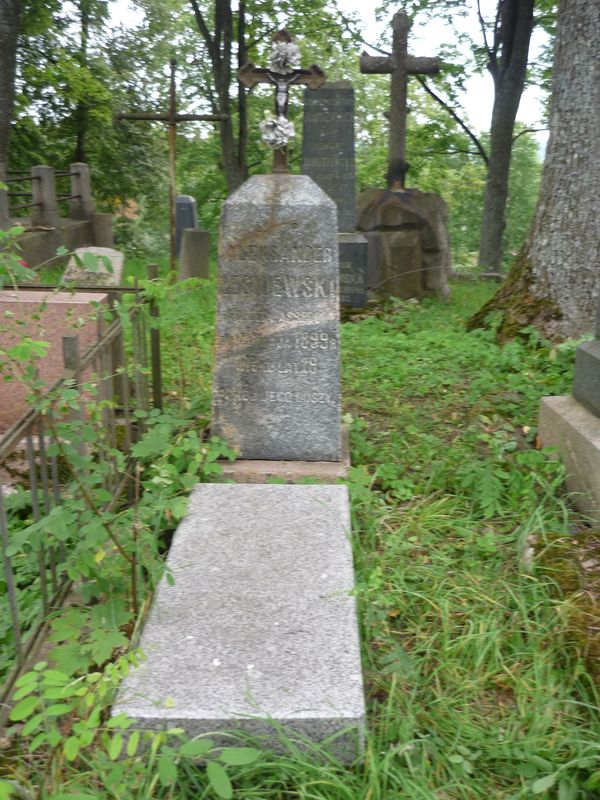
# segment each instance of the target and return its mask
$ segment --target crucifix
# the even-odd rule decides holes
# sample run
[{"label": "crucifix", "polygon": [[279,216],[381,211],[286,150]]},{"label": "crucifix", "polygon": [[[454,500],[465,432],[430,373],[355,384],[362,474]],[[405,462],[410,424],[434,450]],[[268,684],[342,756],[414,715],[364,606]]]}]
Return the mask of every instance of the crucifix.
[{"label": "crucifix", "polygon": [[408,36],[412,23],[405,11],[398,11],[392,19],[393,43],[392,54],[387,56],[372,56],[363,52],[360,58],[360,69],[363,74],[391,74],[389,124],[388,165],[391,175],[393,162],[404,162],[406,146],[407,88],[408,76],[421,74],[426,75],[438,74],[441,66],[440,57],[418,57],[407,54]]},{"label": "crucifix", "polygon": [[289,33],[284,28],[274,36],[269,68],[260,68],[249,62],[238,70],[238,79],[245,87],[252,88],[260,83],[270,84],[275,87],[275,117],[270,117],[261,123],[262,140],[273,149],[273,173],[285,173],[289,172],[287,144],[290,138],[294,136],[293,124],[287,119],[289,96],[289,90],[292,85],[305,85],[315,90],[325,82],[326,76],[318,66],[312,65],[307,69],[300,68],[300,51]]},{"label": "crucifix", "polygon": [[205,121],[220,122],[227,119],[227,115],[219,114],[198,115],[194,114],[178,114],[176,103],[176,88],[175,71],[177,63],[176,59],[170,59],[170,83],[169,104],[168,113],[155,113],[139,112],[121,113],[115,116],[120,120],[143,120],[168,122],[169,138],[169,159],[168,163],[169,181],[170,248],[170,264],[171,278],[174,279],[176,274],[176,210],[175,206],[176,196],[176,127],[178,122],[195,121]]}]

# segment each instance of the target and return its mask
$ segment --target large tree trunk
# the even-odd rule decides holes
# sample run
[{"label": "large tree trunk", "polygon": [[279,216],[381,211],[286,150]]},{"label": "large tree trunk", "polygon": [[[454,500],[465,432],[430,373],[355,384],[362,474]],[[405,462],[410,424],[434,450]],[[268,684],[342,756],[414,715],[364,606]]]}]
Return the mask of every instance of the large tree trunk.
[{"label": "large tree trunk", "polygon": [[505,225],[505,216],[514,125],[526,76],[529,46],[533,24],[533,12],[534,0],[499,0],[499,19],[495,34],[493,47],[488,50],[489,60],[488,68],[494,80],[494,100],[490,132],[490,147],[487,180],[480,238],[479,266],[485,270],[498,271],[502,260],[502,242]]},{"label": "large tree trunk", "polygon": [[8,153],[11,125],[14,109],[16,62],[17,42],[19,31],[20,7],[20,0],[0,0],[0,175],[8,167]]},{"label": "large tree trunk", "polygon": [[600,3],[596,0],[561,0],[557,25],[551,106],[550,133],[538,204],[528,239],[514,263],[506,280],[494,297],[470,320],[469,328],[483,326],[491,311],[501,312],[499,334],[504,338],[515,335],[523,326],[534,325],[544,334],[553,338],[576,336],[592,329],[595,311],[600,293],[600,215],[599,211],[600,161],[600,61],[597,50],[600,39]]}]

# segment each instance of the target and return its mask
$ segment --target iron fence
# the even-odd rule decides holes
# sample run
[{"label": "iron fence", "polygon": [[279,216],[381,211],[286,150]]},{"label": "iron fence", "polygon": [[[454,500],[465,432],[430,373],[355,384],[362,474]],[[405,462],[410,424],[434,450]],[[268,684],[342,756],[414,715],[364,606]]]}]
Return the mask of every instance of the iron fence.
[{"label": "iron fence", "polygon": [[[116,449],[124,454],[126,467],[118,472],[116,464],[108,464],[105,487],[112,499],[101,509],[109,512],[116,509],[131,481],[134,468],[131,447],[143,432],[143,421],[135,413],[162,406],[162,387],[160,369],[160,342],[157,321],[158,310],[154,302],[145,302],[137,288],[110,292],[113,298],[134,292],[134,302],[127,308],[124,303],[112,303],[112,319],[108,322],[100,314],[96,341],[84,352],[80,352],[78,335],[62,337],[64,373],[45,393],[46,407],[41,403],[29,408],[0,439],[0,467],[16,454],[24,465],[22,477],[28,504],[26,515],[36,523],[73,495],[73,483],[61,473],[59,424],[70,414],[83,418],[87,394],[93,388],[103,436],[89,453],[89,445],[82,441],[77,444],[82,457],[109,462]],[[44,636],[49,614],[60,607],[70,590],[71,583],[64,568],[67,553],[63,543],[51,547],[39,546],[35,570],[29,561],[24,572],[22,555],[11,546],[11,498],[16,491],[0,476],[0,546],[5,587],[6,608],[12,632],[13,662],[0,688],[0,727],[5,724],[8,712],[8,700],[17,677],[30,660]],[[49,402],[63,387],[77,390],[80,402],[66,411]],[[26,587],[28,597],[38,597],[35,609],[21,607],[22,587]]]}]

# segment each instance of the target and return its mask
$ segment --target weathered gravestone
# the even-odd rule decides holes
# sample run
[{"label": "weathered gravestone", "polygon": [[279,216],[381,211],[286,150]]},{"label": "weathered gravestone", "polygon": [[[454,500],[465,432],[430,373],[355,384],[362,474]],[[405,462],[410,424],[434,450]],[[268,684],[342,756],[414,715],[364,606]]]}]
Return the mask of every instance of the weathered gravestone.
[{"label": "weathered gravestone", "polygon": [[178,257],[180,253],[183,233],[184,229],[197,229],[198,225],[196,203],[195,198],[188,195],[178,195],[176,199],[176,250]]},{"label": "weathered gravestone", "polygon": [[[181,727],[190,735],[241,728],[264,739],[266,747],[284,750],[276,726],[283,727],[287,735],[321,742],[335,734],[328,746],[341,759],[354,761],[362,746],[364,703],[353,589],[349,505],[346,487],[335,485],[255,485],[197,485],[187,517],[177,529],[166,566],[176,583],[162,581],[140,644],[148,660],[125,680],[113,713],[124,711],[142,728]],[[276,37],[271,68],[257,73],[276,85],[278,117],[268,125],[267,139],[276,134],[275,174],[254,176],[224,203],[221,226],[213,428],[245,457],[267,459],[340,459],[340,436],[336,206],[309,177],[284,174],[287,137],[291,134],[285,114],[288,85],[312,74],[296,67],[296,50],[285,31]],[[252,79],[255,68],[250,65],[241,72],[241,78]]]},{"label": "weathered gravestone", "polygon": [[305,91],[304,108],[302,172],[311,177],[336,204],[338,213],[338,231],[340,290],[340,302],[357,308],[366,305],[367,240],[356,231],[355,162],[354,127],[354,91],[350,81],[325,82],[319,89]]},{"label": "weathered gravestone", "polygon": [[[21,342],[24,330],[34,339],[45,341],[48,345],[44,356],[36,362],[39,378],[49,389],[64,374],[65,368],[63,360],[62,337],[77,334],[82,353],[98,339],[97,317],[108,307],[108,297],[105,293],[67,292],[53,292],[31,289],[17,291],[5,289],[0,292],[0,349],[8,350]],[[30,391],[14,372],[10,360],[0,358],[0,433],[4,432],[28,410],[27,399]]]},{"label": "weathered gravestone", "polygon": [[209,278],[210,234],[206,231],[198,229],[187,228],[183,230],[182,235],[178,274],[179,280],[184,280],[188,278]]},{"label": "weathered gravestone", "polygon": [[542,398],[540,410],[539,437],[543,446],[556,448],[566,467],[566,482],[577,506],[600,526],[600,304],[597,310],[594,339],[580,344],[576,352],[573,388],[573,395]]},{"label": "weathered gravestone", "polygon": [[369,245],[368,286],[381,292],[406,297],[419,296],[429,289],[446,297],[449,293],[450,251],[447,224],[447,207],[442,198],[434,194],[404,189],[404,178],[409,165],[405,162],[408,77],[412,75],[435,74],[440,70],[440,58],[416,57],[408,53],[408,38],[411,22],[407,14],[400,10],[392,19],[393,48],[390,56],[373,56],[363,53],[360,62],[361,72],[368,74],[391,74],[390,93],[387,189],[367,189],[359,195],[357,228],[366,232]]},{"label": "weathered gravestone", "polygon": [[224,202],[221,222],[216,339],[216,362],[213,380],[213,432],[226,440],[245,459],[328,461],[341,460],[341,434],[338,323],[339,319],[338,266],[335,205],[309,177],[275,174],[254,176]]},{"label": "weathered gravestone", "polygon": [[70,259],[61,280],[63,284],[71,283],[80,287],[117,286],[121,284],[124,259],[124,253],[111,248],[94,246],[76,249]]}]

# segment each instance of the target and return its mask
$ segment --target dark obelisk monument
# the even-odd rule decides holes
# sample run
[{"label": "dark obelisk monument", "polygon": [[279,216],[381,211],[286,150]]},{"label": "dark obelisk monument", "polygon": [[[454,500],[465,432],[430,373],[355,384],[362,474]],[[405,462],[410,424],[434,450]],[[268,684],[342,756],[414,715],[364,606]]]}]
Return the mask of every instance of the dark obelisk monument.
[{"label": "dark obelisk monument", "polygon": [[338,230],[340,285],[340,300],[343,305],[362,308],[366,303],[367,241],[356,229],[355,141],[354,130],[354,91],[350,81],[326,82],[314,91],[306,91],[304,98],[303,148],[302,169],[303,173],[310,176],[336,204],[338,212]]}]

